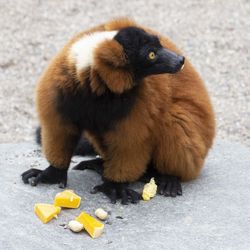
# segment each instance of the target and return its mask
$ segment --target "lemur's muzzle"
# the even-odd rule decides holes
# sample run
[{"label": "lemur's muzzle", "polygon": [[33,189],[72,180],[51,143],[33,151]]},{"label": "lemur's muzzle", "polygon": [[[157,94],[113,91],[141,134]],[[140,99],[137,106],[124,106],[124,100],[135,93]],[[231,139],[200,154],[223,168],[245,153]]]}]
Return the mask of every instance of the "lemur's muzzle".
[{"label": "lemur's muzzle", "polygon": [[163,48],[159,50],[157,54],[158,58],[158,62],[157,63],[161,65],[161,66],[165,68],[165,72],[168,73],[175,73],[182,69],[184,67],[185,57],[178,55],[175,53],[167,49]]}]

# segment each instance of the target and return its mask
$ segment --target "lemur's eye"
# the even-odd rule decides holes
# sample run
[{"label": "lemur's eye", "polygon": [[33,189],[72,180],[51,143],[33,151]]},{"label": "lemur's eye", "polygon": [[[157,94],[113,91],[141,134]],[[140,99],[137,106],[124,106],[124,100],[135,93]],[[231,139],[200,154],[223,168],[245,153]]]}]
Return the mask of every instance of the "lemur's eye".
[{"label": "lemur's eye", "polygon": [[155,59],[156,55],[155,52],[151,51],[148,55],[148,58],[151,60]]}]

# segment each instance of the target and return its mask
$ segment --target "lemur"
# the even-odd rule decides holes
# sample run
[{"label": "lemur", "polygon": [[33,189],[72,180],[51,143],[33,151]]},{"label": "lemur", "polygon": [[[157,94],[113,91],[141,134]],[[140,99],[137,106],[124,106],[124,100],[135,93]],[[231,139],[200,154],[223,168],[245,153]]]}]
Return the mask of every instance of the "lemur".
[{"label": "lemur", "polygon": [[129,202],[137,203],[141,196],[128,185],[136,181],[146,174],[153,175],[158,186],[158,194],[175,197],[182,194],[181,181],[188,181],[198,177],[209,149],[211,148],[215,132],[215,121],[213,109],[206,89],[202,80],[189,61],[182,56],[179,50],[169,39],[150,29],[139,25],[131,20],[122,18],[111,21],[81,33],[72,38],[53,59],[39,80],[36,90],[36,104],[41,127],[41,138],[43,151],[50,165],[44,170],[30,169],[22,174],[23,181],[34,186],[40,182],[51,183],[59,183],[60,187],[65,187],[67,183],[67,174],[71,159],[79,140],[83,134],[101,157],[91,162],[80,164],[79,169],[102,167],[103,183],[94,187],[94,192],[104,192],[114,204],[119,197],[123,205]]}]

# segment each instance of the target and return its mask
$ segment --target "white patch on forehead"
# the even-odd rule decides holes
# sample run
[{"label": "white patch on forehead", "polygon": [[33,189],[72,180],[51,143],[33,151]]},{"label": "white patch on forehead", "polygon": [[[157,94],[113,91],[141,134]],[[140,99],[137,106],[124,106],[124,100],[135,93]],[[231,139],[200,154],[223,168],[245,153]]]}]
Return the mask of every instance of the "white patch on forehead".
[{"label": "white patch on forehead", "polygon": [[99,44],[106,40],[110,40],[114,38],[118,31],[105,31],[101,32],[95,32],[91,34],[87,35],[83,37],[72,45],[70,52],[70,57],[74,59],[76,66],[77,71],[79,71],[92,65],[93,64],[94,56],[94,49],[98,47]]}]

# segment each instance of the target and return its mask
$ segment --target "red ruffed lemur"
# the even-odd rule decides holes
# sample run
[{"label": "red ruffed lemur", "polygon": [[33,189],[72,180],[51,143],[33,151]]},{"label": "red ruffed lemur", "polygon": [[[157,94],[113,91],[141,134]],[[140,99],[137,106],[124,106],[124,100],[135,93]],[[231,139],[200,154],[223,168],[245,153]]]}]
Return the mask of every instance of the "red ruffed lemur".
[{"label": "red ruffed lemur", "polygon": [[154,176],[158,185],[158,194],[175,197],[182,194],[181,181],[187,181],[195,178],[199,175],[208,151],[212,144],[215,132],[215,122],[213,110],[205,87],[203,82],[188,60],[181,56],[180,52],[170,40],[150,29],[143,27],[128,19],[117,19],[81,33],[70,40],[51,62],[41,77],[36,90],[36,102],[41,128],[41,139],[43,151],[50,165],[46,170],[30,169],[22,174],[23,181],[34,186],[39,182],[52,183],[59,183],[60,187],[65,187],[67,183],[67,172],[72,158],[80,139],[84,135],[100,157],[90,161],[80,163],[76,168],[81,169],[91,168],[99,171],[103,177],[103,184],[94,187],[94,192],[102,191],[115,203],[119,197],[123,204],[139,202],[140,195],[129,187],[129,183],[137,181],[141,178]]}]

